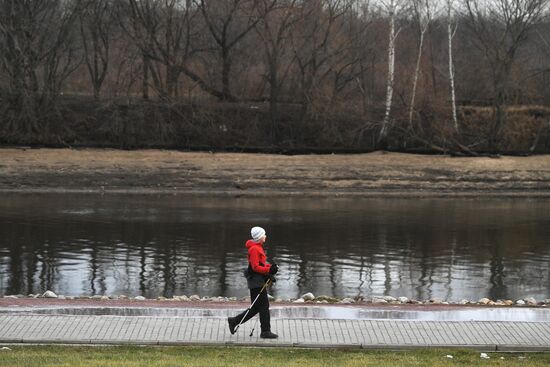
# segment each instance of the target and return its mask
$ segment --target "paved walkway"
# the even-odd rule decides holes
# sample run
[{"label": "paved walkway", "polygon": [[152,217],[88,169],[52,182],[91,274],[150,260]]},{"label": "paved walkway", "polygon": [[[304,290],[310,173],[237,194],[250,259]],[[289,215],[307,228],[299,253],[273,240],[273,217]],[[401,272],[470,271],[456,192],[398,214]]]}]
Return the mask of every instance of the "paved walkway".
[{"label": "paved walkway", "polygon": [[279,340],[263,340],[259,338],[258,324],[254,337],[249,336],[254,321],[244,324],[236,335],[230,335],[225,319],[213,317],[194,318],[190,317],[110,316],[34,315],[7,315],[0,315],[0,343],[42,343],[187,345],[194,344],[223,346],[232,345],[243,345],[292,347],[339,347],[404,349],[432,347],[451,347],[472,348],[488,351],[550,351],[550,322],[484,322],[372,320],[279,319],[272,319],[272,329],[279,334]]}]

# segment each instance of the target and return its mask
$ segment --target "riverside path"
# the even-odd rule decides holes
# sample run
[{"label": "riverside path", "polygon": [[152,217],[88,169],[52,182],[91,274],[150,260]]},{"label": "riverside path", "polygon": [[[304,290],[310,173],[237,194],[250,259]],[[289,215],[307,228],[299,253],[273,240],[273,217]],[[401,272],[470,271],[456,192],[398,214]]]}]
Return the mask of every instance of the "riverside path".
[{"label": "riverside path", "polygon": [[[226,318],[215,314],[203,316],[171,316],[165,312],[158,315],[150,314],[145,316],[117,315],[40,314],[3,310],[0,314],[0,343],[12,344],[17,343],[108,344],[171,345],[257,346],[329,348],[411,349],[433,347],[470,348],[487,351],[550,351],[550,319],[533,321],[443,321],[360,319],[332,319],[326,318],[272,317],[272,330],[279,334],[278,340],[264,340],[259,338],[258,324],[254,336],[249,336],[254,321],[243,324],[234,336],[229,333]],[[235,309],[227,309],[228,314],[234,313]]]}]

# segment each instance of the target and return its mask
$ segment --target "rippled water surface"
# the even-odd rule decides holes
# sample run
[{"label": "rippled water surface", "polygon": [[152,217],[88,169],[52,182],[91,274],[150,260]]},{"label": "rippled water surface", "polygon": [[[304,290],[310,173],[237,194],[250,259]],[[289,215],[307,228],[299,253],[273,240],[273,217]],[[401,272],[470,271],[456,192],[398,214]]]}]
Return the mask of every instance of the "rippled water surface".
[{"label": "rippled water surface", "polygon": [[424,299],[436,297],[451,300],[488,298],[499,299],[532,296],[538,299],[550,298],[550,201],[538,199],[368,199],[269,198],[191,198],[182,196],[82,195],[24,195],[2,194],[0,200],[0,294],[24,294],[41,292],[50,289],[64,295],[109,294],[143,295],[149,297],[186,294],[242,296],[247,293],[242,271],[246,266],[246,251],[244,247],[251,225],[262,225],[268,232],[267,254],[280,264],[280,274],[271,294],[289,299],[310,291],[317,295],[344,296],[388,295]]}]

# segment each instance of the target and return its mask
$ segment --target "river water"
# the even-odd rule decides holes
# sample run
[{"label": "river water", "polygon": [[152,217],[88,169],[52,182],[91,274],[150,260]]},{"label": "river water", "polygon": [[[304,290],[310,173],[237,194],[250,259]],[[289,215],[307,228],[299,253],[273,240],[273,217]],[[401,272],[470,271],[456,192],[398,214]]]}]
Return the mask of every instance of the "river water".
[{"label": "river water", "polygon": [[210,197],[72,194],[25,195],[1,194],[0,202],[0,295],[39,293],[49,289],[63,295],[141,295],[149,297],[198,294],[202,296],[245,296],[247,292],[242,270],[247,266],[245,245],[251,226],[262,225],[268,232],[267,255],[281,265],[278,280],[270,293],[283,298],[298,297],[305,292],[340,297],[361,295],[365,297],[387,295],[424,299],[436,298],[453,301],[486,297],[493,299],[515,299],[530,296],[540,299],[550,298],[550,200],[534,199],[440,199],[230,198]]}]

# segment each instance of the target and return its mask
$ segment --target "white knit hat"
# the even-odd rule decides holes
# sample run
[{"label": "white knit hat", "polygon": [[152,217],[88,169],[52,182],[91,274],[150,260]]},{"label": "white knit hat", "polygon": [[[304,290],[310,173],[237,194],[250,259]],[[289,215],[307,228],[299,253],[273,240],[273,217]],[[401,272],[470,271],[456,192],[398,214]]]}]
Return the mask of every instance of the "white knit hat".
[{"label": "white knit hat", "polygon": [[256,242],[258,242],[266,233],[266,232],[263,228],[256,226],[251,229],[251,233],[252,239]]}]

